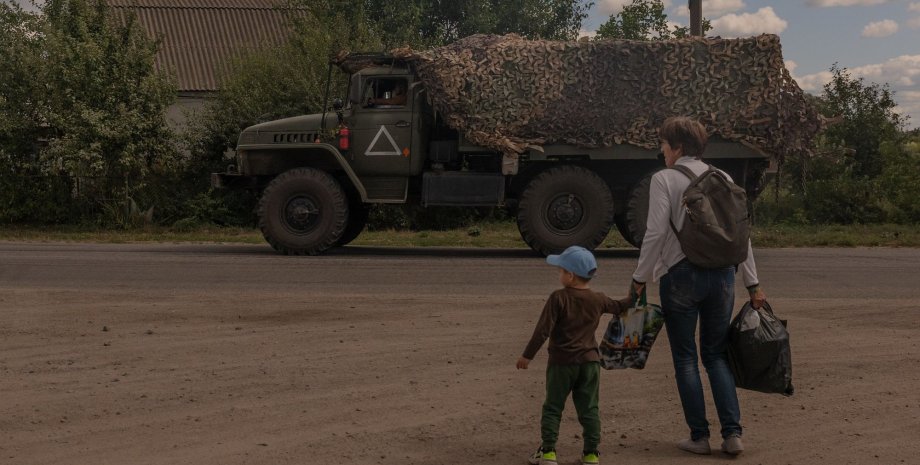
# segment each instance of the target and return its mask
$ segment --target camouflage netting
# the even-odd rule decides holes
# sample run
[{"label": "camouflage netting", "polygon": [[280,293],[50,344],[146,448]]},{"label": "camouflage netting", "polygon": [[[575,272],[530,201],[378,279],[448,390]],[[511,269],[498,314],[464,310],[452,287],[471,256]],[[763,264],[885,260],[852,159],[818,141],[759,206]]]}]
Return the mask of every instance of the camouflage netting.
[{"label": "camouflage netting", "polygon": [[558,143],[595,147],[626,143],[648,148],[658,147],[657,129],[666,117],[681,115],[695,117],[705,124],[711,135],[755,145],[781,161],[787,154],[809,151],[812,139],[821,127],[820,117],[785,68],[778,36],[768,35],[742,39],[690,38],[666,41],[601,41],[577,42],[533,41],[512,35],[474,35],[444,47],[419,52],[406,48],[394,50],[392,55],[413,65],[426,87],[430,101],[450,125],[475,143],[508,154],[522,153],[530,146]]}]

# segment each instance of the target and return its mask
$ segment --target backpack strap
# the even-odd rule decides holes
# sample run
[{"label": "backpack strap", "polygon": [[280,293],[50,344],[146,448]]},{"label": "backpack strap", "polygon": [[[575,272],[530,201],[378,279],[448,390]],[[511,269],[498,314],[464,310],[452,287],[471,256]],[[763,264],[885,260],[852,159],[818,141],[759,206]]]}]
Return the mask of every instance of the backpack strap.
[{"label": "backpack strap", "polygon": [[[697,176],[692,170],[685,166],[676,164],[670,167],[670,169],[673,169],[682,173],[690,179],[691,183],[696,180]],[[711,166],[708,168],[711,169]]]},{"label": "backpack strap", "polygon": [[[690,179],[691,184],[699,177],[688,167],[681,165],[675,164],[668,168],[673,169],[680,172]],[[669,214],[669,224],[676,237],[678,235],[678,231],[675,225]],[[710,170],[712,169],[711,165],[707,165]]]}]

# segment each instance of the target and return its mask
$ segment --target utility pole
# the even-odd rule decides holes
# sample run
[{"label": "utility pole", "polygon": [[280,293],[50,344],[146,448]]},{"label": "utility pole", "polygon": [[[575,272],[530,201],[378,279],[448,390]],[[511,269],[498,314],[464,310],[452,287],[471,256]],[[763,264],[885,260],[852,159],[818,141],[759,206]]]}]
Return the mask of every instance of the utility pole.
[{"label": "utility pole", "polygon": [[702,0],[688,0],[688,6],[690,14],[690,32],[691,36],[703,37],[702,26]]}]

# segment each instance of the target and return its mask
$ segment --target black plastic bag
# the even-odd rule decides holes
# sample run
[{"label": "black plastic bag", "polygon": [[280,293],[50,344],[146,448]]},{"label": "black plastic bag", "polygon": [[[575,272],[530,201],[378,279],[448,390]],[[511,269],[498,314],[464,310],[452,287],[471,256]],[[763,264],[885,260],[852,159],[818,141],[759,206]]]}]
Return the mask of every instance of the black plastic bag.
[{"label": "black plastic bag", "polygon": [[788,396],[793,394],[791,352],[789,338],[785,321],[777,318],[766,301],[760,309],[754,309],[750,302],[747,302],[730,324],[728,348],[728,358],[737,387],[767,393],[778,393]]}]

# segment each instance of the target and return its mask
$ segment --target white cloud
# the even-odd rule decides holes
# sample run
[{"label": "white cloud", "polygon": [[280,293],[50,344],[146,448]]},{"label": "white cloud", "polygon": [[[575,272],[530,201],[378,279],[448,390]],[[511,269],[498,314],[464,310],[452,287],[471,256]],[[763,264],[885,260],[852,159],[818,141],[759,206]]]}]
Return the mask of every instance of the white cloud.
[{"label": "white cloud", "polygon": [[913,86],[920,82],[920,55],[903,55],[898,57],[890,59],[883,63],[863,66],[850,69],[850,71],[854,76],[863,77],[874,82],[885,83],[889,83],[893,86]]},{"label": "white cloud", "polygon": [[[894,89],[916,87],[920,82],[920,55],[905,55],[890,59],[883,63],[866,65],[848,69],[849,74],[855,78],[863,78],[868,81],[882,84],[887,83]],[[828,71],[821,72],[795,78],[802,89],[811,92],[820,91],[823,85],[831,80],[832,74]],[[905,89],[903,93],[920,92],[918,91]]]},{"label": "white cloud", "polygon": [[908,6],[908,11],[915,12],[920,12],[920,2],[916,2],[914,3],[910,3]]},{"label": "white cloud", "polygon": [[831,81],[833,74],[828,71],[823,71],[799,77],[794,77],[795,79],[803,90],[813,93],[819,93],[825,84]]},{"label": "white cloud", "polygon": [[784,63],[785,66],[790,73],[790,74],[794,76],[795,70],[798,66],[797,63],[791,60],[785,60]]},{"label": "white cloud", "polygon": [[860,36],[868,38],[879,38],[891,36],[897,32],[898,28],[897,22],[889,19],[880,21],[872,22],[865,26]]},{"label": "white cloud", "polygon": [[920,17],[916,17],[907,21],[907,26],[913,29],[920,29]]},{"label": "white cloud", "polygon": [[578,37],[579,39],[584,37],[593,38],[596,36],[597,32],[595,31],[590,31],[583,29],[582,28],[579,32]]},{"label": "white cloud", "polygon": [[897,103],[894,111],[902,116],[906,115],[911,117],[908,122],[908,126],[916,128],[920,122],[920,95],[920,91],[896,91],[894,98]]},{"label": "white cloud", "polygon": [[672,31],[676,28],[681,27],[688,27],[683,24],[669,20],[667,20],[666,23],[668,29]]},{"label": "white cloud", "polygon": [[788,24],[788,22],[777,16],[771,7],[765,7],[760,9],[755,13],[729,14],[711,21],[713,29],[709,35],[717,35],[725,37],[736,37],[749,36],[764,33],[769,33],[778,34],[785,30]]},{"label": "white cloud", "polygon": [[[709,18],[716,17],[743,9],[746,6],[743,0],[705,0],[702,5],[702,12],[704,17]],[[685,1],[682,5],[676,8],[675,13],[678,16],[689,17],[689,9]]]},{"label": "white cloud", "polygon": [[869,6],[887,3],[891,0],[807,0],[808,6],[821,7],[855,6]]}]

